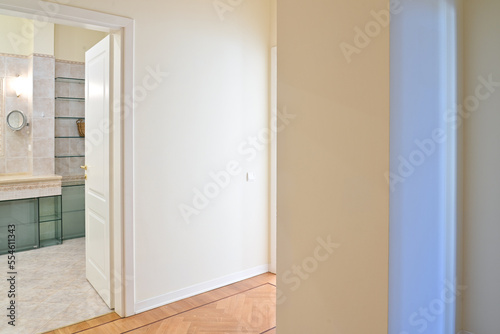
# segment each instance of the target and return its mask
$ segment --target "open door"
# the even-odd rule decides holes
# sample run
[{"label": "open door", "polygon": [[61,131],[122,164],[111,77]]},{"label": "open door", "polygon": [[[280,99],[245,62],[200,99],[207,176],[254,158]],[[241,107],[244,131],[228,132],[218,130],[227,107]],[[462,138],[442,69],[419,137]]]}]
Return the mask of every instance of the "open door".
[{"label": "open door", "polygon": [[86,166],[85,200],[86,206],[86,275],[87,279],[109,307],[113,308],[111,265],[111,233],[110,212],[111,208],[110,197],[111,182],[110,173],[110,132],[106,126],[109,122],[112,99],[110,92],[110,81],[112,69],[110,65],[111,53],[111,38],[108,36],[86,52],[85,67],[85,99]]}]

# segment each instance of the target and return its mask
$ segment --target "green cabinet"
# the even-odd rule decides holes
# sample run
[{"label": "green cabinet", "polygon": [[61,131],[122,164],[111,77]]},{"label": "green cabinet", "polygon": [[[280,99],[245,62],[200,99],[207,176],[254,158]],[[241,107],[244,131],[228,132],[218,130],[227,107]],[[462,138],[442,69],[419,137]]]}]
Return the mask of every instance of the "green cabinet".
[{"label": "green cabinet", "polygon": [[62,186],[62,199],[63,209],[62,213],[63,219],[63,240],[84,237],[85,235],[85,185],[76,185],[72,186]]},{"label": "green cabinet", "polygon": [[16,247],[16,251],[21,251],[63,243],[62,242],[62,206],[61,195],[56,196],[44,197],[31,199],[27,199],[4,201],[0,201],[0,254],[5,254],[8,250],[8,244],[7,239],[9,234],[8,229],[9,225],[15,225]]}]

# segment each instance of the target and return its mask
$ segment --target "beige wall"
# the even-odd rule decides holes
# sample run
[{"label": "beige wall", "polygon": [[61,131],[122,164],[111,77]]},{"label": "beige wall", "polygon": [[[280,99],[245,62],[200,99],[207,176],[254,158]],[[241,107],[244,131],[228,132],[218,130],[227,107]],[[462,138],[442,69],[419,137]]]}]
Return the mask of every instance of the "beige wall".
[{"label": "beige wall", "polygon": [[[383,176],[389,168],[389,27],[384,28],[379,35],[348,64],[339,46],[343,42],[353,44],[355,26],[362,26],[373,20],[369,11],[387,8],[387,1],[375,0],[345,1],[310,1],[305,5],[303,1],[291,0],[278,2],[278,109],[297,116],[278,136],[278,288],[283,294],[278,298],[277,327],[279,334],[323,333],[336,334],[387,333],[388,303],[388,260],[389,188]],[[328,242],[328,236],[334,244],[328,249],[322,248],[322,242]]]},{"label": "beige wall", "polygon": [[[465,121],[464,134],[464,185],[465,189],[464,204],[464,281],[467,286],[464,297],[463,322],[463,329],[478,333],[496,333],[500,327],[500,291],[498,287],[500,280],[500,224],[498,223],[500,215],[500,179],[499,175],[500,167],[500,115],[499,111],[500,101],[500,87],[496,86],[491,98],[481,99],[479,109],[471,113]],[[500,33],[500,2],[493,0],[466,0],[464,7],[464,64],[465,96],[475,96],[479,84],[478,75],[486,78],[491,74],[494,82],[500,82],[500,46],[498,42]],[[482,88],[481,93],[486,92]]]},{"label": "beige wall", "polygon": [[36,33],[34,38],[33,53],[37,54],[50,55],[54,56],[54,33],[55,25],[52,23],[34,21],[34,25],[36,28]]},{"label": "beige wall", "polygon": [[33,52],[33,46],[34,32],[33,21],[31,20],[8,16],[0,15],[0,53],[20,55],[31,55]]},{"label": "beige wall", "polygon": [[271,8],[271,46],[277,46],[277,0],[270,0]]},{"label": "beige wall", "polygon": [[85,52],[89,50],[93,46],[107,35],[107,33],[80,28],[62,25],[55,25],[54,32],[55,54],[56,59],[81,62],[85,62]]},{"label": "beige wall", "polygon": [[[141,308],[163,300],[171,293],[181,289],[268,264],[268,145],[257,145],[263,149],[252,159],[250,154],[238,154],[238,147],[243,144],[243,150],[250,149],[248,141],[268,125],[268,81],[270,9],[268,0],[245,1],[224,13],[222,21],[215,9],[212,1],[202,0],[186,1],[74,0],[71,5],[135,19],[135,87],[144,87],[145,78],[148,87],[147,96],[139,100],[134,114],[135,186],[136,299]],[[232,159],[240,162],[241,172],[232,178],[229,185],[187,224],[180,213],[179,204],[192,205],[195,188],[202,189],[213,180],[209,173],[223,171]],[[151,74],[157,71],[169,73],[155,88],[151,88]],[[246,182],[245,172],[255,172],[256,182]]]}]

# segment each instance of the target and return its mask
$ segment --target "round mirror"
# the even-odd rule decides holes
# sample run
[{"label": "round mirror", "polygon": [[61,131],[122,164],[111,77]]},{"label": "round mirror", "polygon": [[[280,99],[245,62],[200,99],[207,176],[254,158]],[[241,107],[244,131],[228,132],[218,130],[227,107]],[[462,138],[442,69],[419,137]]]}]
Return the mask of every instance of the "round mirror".
[{"label": "round mirror", "polygon": [[26,117],[22,111],[18,110],[12,110],[7,116],[7,124],[9,128],[15,131],[19,131],[27,125],[27,121]]}]

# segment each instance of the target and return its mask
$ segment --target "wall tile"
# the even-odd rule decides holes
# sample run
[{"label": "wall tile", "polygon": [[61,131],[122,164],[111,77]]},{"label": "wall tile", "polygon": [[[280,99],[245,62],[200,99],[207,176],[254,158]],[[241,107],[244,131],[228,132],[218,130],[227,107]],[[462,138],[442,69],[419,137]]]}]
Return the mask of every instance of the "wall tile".
[{"label": "wall tile", "polygon": [[54,117],[55,111],[55,102],[54,98],[34,98],[33,101],[33,118],[35,118]]},{"label": "wall tile", "polygon": [[85,165],[85,158],[70,158],[69,167],[70,176],[71,175],[84,175],[85,173],[85,171],[79,167]]},{"label": "wall tile", "polygon": [[76,138],[70,140],[70,146],[69,150],[71,155],[85,155],[85,140],[82,138]]},{"label": "wall tile", "polygon": [[69,116],[70,114],[70,103],[73,103],[69,101],[57,100],[55,100],[55,115],[58,116]]},{"label": "wall tile", "polygon": [[53,175],[55,172],[55,165],[54,158],[34,158],[33,161],[33,175]]},{"label": "wall tile", "polygon": [[60,125],[60,120],[56,120],[57,125],[55,128],[55,136],[58,137],[62,137],[69,136],[69,128],[65,126]]},{"label": "wall tile", "polygon": [[33,97],[48,98],[54,98],[55,94],[54,79],[33,79]]},{"label": "wall tile", "polygon": [[70,102],[69,107],[69,115],[75,117],[85,117],[85,104],[86,103],[73,101],[74,102]]},{"label": "wall tile", "polygon": [[59,82],[55,83],[55,96],[58,97],[69,97],[73,95],[70,95],[70,83],[64,82]]},{"label": "wall tile", "polygon": [[81,98],[85,98],[85,86],[84,84],[74,83],[69,83],[69,96],[74,97]]},{"label": "wall tile", "polygon": [[29,143],[29,138],[20,134],[19,131],[15,133],[7,133],[5,144],[5,154],[6,158],[24,158],[28,157],[29,153],[28,147]]},{"label": "wall tile", "polygon": [[33,120],[33,138],[47,138],[54,137],[54,119],[52,118],[37,118]]},{"label": "wall tile", "polygon": [[33,56],[33,76],[35,79],[42,78],[51,79],[53,80],[55,76],[55,62],[54,58],[42,57]]},{"label": "wall tile", "polygon": [[28,115],[29,107],[29,100],[26,98],[18,98],[14,96],[15,97],[6,97],[5,100],[5,115],[6,117],[8,113],[13,110],[19,110],[23,111],[26,115]]},{"label": "wall tile", "polygon": [[25,58],[9,57],[5,57],[6,75],[8,77],[15,77],[18,75],[22,76],[25,78],[27,78],[29,74],[29,71],[31,59]]},{"label": "wall tile", "polygon": [[30,172],[30,167],[29,160],[26,156],[25,158],[7,158],[6,161],[6,173],[26,173]]},{"label": "wall tile", "polygon": [[34,139],[33,140],[33,158],[54,158],[54,138],[36,138]]},{"label": "wall tile", "polygon": [[70,155],[70,139],[62,138],[56,138],[55,141],[55,155],[58,156],[66,156]]},{"label": "wall tile", "polygon": [[70,64],[70,72],[71,78],[85,79],[85,65],[75,64]]},{"label": "wall tile", "polygon": [[71,77],[71,64],[62,62],[56,61],[55,66],[55,76],[58,77]]},{"label": "wall tile", "polygon": [[78,129],[76,123],[76,119],[57,119],[56,122],[57,126],[56,127],[56,136],[79,136]]},{"label": "wall tile", "polygon": [[4,56],[0,56],[0,77],[5,77],[6,75],[5,58]]},{"label": "wall tile", "polygon": [[69,159],[67,158],[58,158],[56,159],[55,160],[55,174],[57,175],[68,176],[70,175],[69,170]]}]

